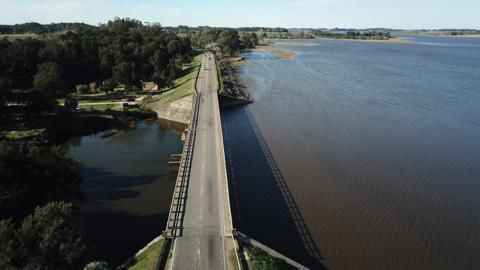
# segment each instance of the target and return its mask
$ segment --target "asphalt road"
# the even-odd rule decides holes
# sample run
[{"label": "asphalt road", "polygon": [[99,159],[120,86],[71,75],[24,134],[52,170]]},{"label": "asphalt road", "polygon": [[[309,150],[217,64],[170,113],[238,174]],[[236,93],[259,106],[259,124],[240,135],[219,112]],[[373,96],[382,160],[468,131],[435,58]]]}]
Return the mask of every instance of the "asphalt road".
[{"label": "asphalt road", "polygon": [[222,192],[222,182],[225,176],[222,165],[223,145],[222,141],[220,116],[218,110],[217,79],[215,61],[213,55],[204,56],[202,60],[202,65],[197,84],[198,96],[200,102],[198,123],[188,190],[187,194],[185,215],[183,223],[184,227],[182,236],[175,239],[173,250],[172,269],[208,269],[212,270],[221,269],[227,269],[227,254],[224,216],[225,204]]}]

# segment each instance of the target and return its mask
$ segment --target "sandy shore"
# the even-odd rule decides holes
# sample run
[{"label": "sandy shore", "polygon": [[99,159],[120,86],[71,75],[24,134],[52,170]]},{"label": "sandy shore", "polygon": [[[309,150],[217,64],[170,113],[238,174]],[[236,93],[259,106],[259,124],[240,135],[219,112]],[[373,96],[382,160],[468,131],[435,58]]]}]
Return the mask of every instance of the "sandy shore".
[{"label": "sandy shore", "polygon": [[[292,59],[296,57],[297,53],[293,51],[281,48],[273,47],[276,46],[288,47],[290,46],[294,47],[303,46],[317,46],[319,45],[311,42],[274,42],[267,45],[257,45],[256,48],[247,51],[267,51],[275,54],[281,58],[286,59]],[[372,40],[350,39],[343,39],[321,38],[316,38],[319,40],[337,40],[359,42],[382,43],[410,44],[414,42],[408,39],[396,38],[391,38],[387,40]]]},{"label": "sandy shore", "polygon": [[[275,46],[284,46],[282,45],[278,45],[278,43],[275,43],[267,46],[263,45],[259,45],[255,48],[250,50],[251,51],[267,51],[275,54],[281,58],[286,59],[292,59],[297,55],[295,52],[288,50],[272,47],[272,45]],[[291,45],[289,46],[293,46],[295,45]]]},{"label": "sandy shore", "polygon": [[[293,46],[308,46],[306,47],[313,46],[318,46],[318,44],[305,42],[272,42],[272,43],[267,45],[272,46],[286,46],[284,47]],[[309,39],[310,41],[313,39]]]}]

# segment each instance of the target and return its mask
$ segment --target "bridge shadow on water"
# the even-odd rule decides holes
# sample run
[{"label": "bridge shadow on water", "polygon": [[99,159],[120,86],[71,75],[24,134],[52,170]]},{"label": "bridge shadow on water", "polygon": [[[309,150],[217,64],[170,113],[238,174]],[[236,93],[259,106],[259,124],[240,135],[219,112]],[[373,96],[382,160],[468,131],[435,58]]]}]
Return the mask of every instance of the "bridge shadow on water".
[{"label": "bridge shadow on water", "polygon": [[273,157],[249,110],[246,106],[238,106],[222,109],[222,125],[228,174],[233,222],[236,229],[257,240],[311,269],[328,269],[323,263],[323,259],[308,229],[282,174]]}]

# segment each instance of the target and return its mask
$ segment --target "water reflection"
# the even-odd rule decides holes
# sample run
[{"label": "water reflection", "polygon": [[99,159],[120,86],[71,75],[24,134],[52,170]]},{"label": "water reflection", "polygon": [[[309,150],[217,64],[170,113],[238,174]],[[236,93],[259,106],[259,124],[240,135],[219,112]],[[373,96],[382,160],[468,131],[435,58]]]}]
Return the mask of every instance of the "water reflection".
[{"label": "water reflection", "polygon": [[109,131],[90,136],[86,136],[72,139],[62,146],[69,151],[71,156],[81,164],[82,184],[84,199],[81,204],[81,220],[89,246],[89,251],[94,258],[108,261],[112,265],[119,265],[159,234],[165,227],[175,180],[169,177],[168,162],[170,154],[181,153],[180,135],[165,128],[165,123],[159,123],[155,121],[139,122],[134,129],[119,132]]}]

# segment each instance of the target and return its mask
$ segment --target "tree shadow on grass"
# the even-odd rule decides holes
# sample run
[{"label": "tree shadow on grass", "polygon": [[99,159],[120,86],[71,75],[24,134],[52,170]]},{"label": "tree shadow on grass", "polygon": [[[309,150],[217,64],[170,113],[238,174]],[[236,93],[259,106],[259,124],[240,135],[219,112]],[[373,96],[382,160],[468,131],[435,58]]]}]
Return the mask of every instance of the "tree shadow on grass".
[{"label": "tree shadow on grass", "polygon": [[189,81],[194,80],[194,78],[190,78],[186,80],[179,84],[177,84],[170,88],[163,90],[162,93],[164,93],[177,89],[183,85],[189,82]]},{"label": "tree shadow on grass", "polygon": [[312,269],[327,269],[322,261],[323,259],[308,229],[282,174],[277,165],[256,124],[246,106],[226,108],[222,112],[222,123],[225,145],[225,152],[227,165],[233,221],[236,228],[247,235],[265,244],[298,262]]},{"label": "tree shadow on grass", "polygon": [[161,179],[165,175],[150,175],[128,176],[123,176],[107,171],[102,168],[83,168],[82,173],[83,180],[82,187],[85,199],[93,203],[108,200],[130,199],[141,196],[141,193],[137,191],[129,190],[134,187],[149,184]]}]

